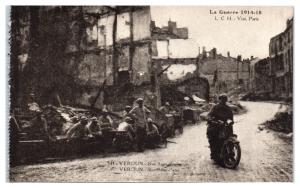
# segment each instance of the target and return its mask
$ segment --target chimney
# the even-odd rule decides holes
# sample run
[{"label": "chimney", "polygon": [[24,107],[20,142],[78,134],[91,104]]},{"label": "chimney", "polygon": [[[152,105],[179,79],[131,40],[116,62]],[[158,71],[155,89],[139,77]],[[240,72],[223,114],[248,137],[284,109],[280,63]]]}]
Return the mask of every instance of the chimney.
[{"label": "chimney", "polygon": [[240,55],[237,56],[237,61],[241,61],[242,60],[242,56]]},{"label": "chimney", "polygon": [[218,49],[214,48],[210,51],[210,56],[215,59],[217,54],[217,50]]},{"label": "chimney", "polygon": [[155,21],[151,20],[151,24],[150,25],[151,29],[155,28],[156,26]]},{"label": "chimney", "polygon": [[228,59],[230,56],[230,52],[228,50],[227,55]]},{"label": "chimney", "polygon": [[205,47],[203,47],[202,50],[202,55],[203,59],[206,58],[207,58],[207,53]]},{"label": "chimney", "polygon": [[172,21],[171,22],[171,18],[168,22],[168,26],[169,32],[175,33],[174,32],[177,27],[177,23]]}]

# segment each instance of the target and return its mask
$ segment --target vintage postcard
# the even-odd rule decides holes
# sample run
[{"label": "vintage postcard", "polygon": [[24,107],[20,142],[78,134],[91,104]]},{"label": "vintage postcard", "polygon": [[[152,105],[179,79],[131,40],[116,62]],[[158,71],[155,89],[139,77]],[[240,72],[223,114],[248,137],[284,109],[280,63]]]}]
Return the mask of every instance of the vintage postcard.
[{"label": "vintage postcard", "polygon": [[293,182],[293,143],[293,37],[294,9],[290,6],[134,6],[8,6],[9,44],[9,122],[8,181],[13,182]]}]

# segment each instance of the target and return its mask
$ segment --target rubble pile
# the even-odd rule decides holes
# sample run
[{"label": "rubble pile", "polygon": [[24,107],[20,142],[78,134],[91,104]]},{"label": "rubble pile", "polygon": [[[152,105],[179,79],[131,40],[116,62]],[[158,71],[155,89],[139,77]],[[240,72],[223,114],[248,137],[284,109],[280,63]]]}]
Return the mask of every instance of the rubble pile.
[{"label": "rubble pile", "polygon": [[281,105],[280,109],[279,110],[275,115],[273,119],[267,121],[262,124],[263,125],[267,128],[272,130],[288,134],[293,132],[293,114],[291,105]]},{"label": "rubble pile", "polygon": [[260,93],[249,92],[247,93],[243,95],[242,95],[240,99],[244,101],[265,101],[272,100],[272,98],[268,92]]},{"label": "rubble pile", "polygon": [[292,97],[284,98],[277,96],[272,96],[272,93],[268,92],[257,92],[259,93],[252,92],[248,92],[248,93],[240,95],[240,100],[245,101],[281,101],[290,102],[292,101]]},{"label": "rubble pile", "polygon": [[[39,111],[14,114],[13,118],[16,119],[16,124],[19,128],[15,133],[20,136],[15,138],[18,148],[17,155],[21,163],[31,161],[37,161],[41,158],[67,156],[79,154],[87,154],[91,152],[112,151],[112,152],[137,150],[138,136],[137,128],[134,117],[131,118],[132,115],[126,115],[125,111],[121,112],[109,111],[106,107],[101,110],[92,108],[78,108],[80,107],[46,105],[41,107]],[[149,129],[147,133],[147,141],[145,141],[145,147],[163,147],[167,142],[167,137],[173,137],[178,129],[180,134],[182,133],[181,114],[164,113],[153,107],[149,111],[147,122],[151,120],[156,127],[158,136],[155,141],[149,143],[150,133]],[[124,129],[129,123],[132,129]],[[35,153],[31,156],[29,153]],[[39,150],[42,152],[35,152]]]}]

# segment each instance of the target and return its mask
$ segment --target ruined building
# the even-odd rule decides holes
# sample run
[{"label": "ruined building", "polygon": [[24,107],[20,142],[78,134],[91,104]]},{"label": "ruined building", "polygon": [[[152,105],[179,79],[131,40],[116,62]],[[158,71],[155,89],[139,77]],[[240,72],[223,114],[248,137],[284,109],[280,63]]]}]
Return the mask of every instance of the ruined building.
[{"label": "ruined building", "polygon": [[263,96],[267,98],[270,98],[272,94],[273,90],[271,82],[272,82],[271,75],[271,68],[270,59],[268,58],[262,58],[264,59],[257,58],[253,58],[250,62],[250,86],[249,91],[259,96]]},{"label": "ruined building", "polygon": [[185,48],[183,46],[179,46],[177,42],[182,42],[181,45],[187,45],[188,33],[188,28],[184,27],[178,28],[176,22],[169,20],[168,22],[168,26],[164,26],[160,28],[155,25],[155,21],[151,21],[152,41],[153,48],[152,55],[152,61],[154,65],[158,71],[156,72],[161,72],[158,77],[160,84],[161,97],[163,102],[168,100],[174,103],[182,101],[185,96],[196,96],[205,100],[209,100],[209,84],[206,78],[194,73],[196,70],[196,58],[177,58],[173,56],[178,54],[172,54],[170,48],[176,46],[177,49]]},{"label": "ruined building", "polygon": [[263,95],[269,99],[278,100],[282,100],[291,99],[293,95],[293,18],[288,20],[287,19],[286,27],[285,31],[275,36],[270,39],[269,48],[269,57],[263,59],[255,60],[251,61],[251,79],[250,77],[251,85],[251,93],[258,95]]},{"label": "ruined building", "polygon": [[272,89],[274,97],[286,99],[287,98],[292,98],[293,88],[293,33],[293,18],[286,21],[286,29],[281,33],[275,36],[270,39],[269,48],[269,54],[271,67],[271,71]]},{"label": "ruined building", "polygon": [[51,99],[55,96],[59,95],[64,104],[75,104],[87,106],[92,104],[101,108],[103,101],[109,103],[113,94],[118,95],[127,84],[135,85],[150,84],[151,50],[150,7],[113,7],[109,6],[93,7],[60,7],[56,6],[42,7],[12,7],[11,12],[12,27],[11,32],[11,74],[19,76],[13,76],[12,92],[19,106],[27,99],[30,93],[34,93],[39,103],[43,104],[52,103]]},{"label": "ruined building", "polygon": [[[239,89],[239,91],[246,91],[249,87],[249,66],[250,60],[242,60],[241,56],[236,57],[238,58],[231,57],[229,51],[227,57],[217,53],[217,49],[215,47],[208,52],[203,48],[202,52],[197,55],[199,56],[192,58],[156,58],[152,60],[158,64],[160,64],[164,67],[171,67],[162,75],[162,83],[178,80],[180,81],[196,77],[199,77],[201,81],[198,82],[202,92],[199,93],[199,97],[204,98],[208,98],[207,94],[212,95],[223,93],[228,93],[233,91]],[[207,92],[206,90],[210,90]]]},{"label": "ruined building", "polygon": [[[173,58],[169,56],[169,43],[171,39],[184,41],[188,39],[188,28],[178,28],[176,22],[169,21],[167,26],[160,28],[151,19],[151,11],[149,6],[82,6],[78,7],[68,6],[34,6],[30,7],[14,6],[11,10],[11,36],[10,40],[11,48],[11,95],[12,107],[20,107],[25,106],[32,92],[39,104],[59,103],[89,107],[102,108],[104,104],[109,106],[114,104],[113,108],[120,109],[126,104],[130,104],[138,97],[144,97],[147,104],[156,107],[160,106],[161,101],[168,100],[166,94],[174,87],[176,95],[182,99],[184,95],[195,95],[208,101],[210,93],[214,94],[229,91],[238,85],[246,87],[248,83],[248,64],[239,58],[225,57],[217,53],[215,48],[210,53],[204,52],[193,58]],[[159,47],[165,48],[165,55],[162,59],[157,52]]]},{"label": "ruined building", "polygon": [[17,101],[11,106],[16,107],[26,106],[29,96],[33,93],[38,103],[43,104],[62,102],[64,104],[101,108],[104,104],[109,105],[114,104],[114,108],[119,109],[126,104],[131,104],[136,97],[145,97],[147,105],[159,106],[161,101],[161,75],[164,71],[162,64],[157,64],[154,58],[159,40],[163,40],[171,38],[182,39],[188,38],[188,28],[177,28],[176,22],[169,21],[167,27],[157,28],[151,18],[150,6],[83,6],[79,7],[67,6],[40,6],[28,7],[16,6],[11,8],[11,85],[12,101]]}]

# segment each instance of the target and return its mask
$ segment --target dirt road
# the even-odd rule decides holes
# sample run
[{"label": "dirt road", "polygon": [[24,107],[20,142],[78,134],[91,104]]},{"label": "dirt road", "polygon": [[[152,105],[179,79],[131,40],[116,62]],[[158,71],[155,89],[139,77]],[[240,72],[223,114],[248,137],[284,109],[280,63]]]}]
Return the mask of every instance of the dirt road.
[{"label": "dirt road", "polygon": [[209,181],[228,182],[253,181],[257,182],[268,181],[277,181],[284,182],[293,180],[293,148],[292,141],[279,138],[277,133],[268,130],[258,131],[258,125],[268,119],[272,118],[279,107],[279,104],[251,102],[243,102],[249,111],[245,114],[235,117],[236,124],[234,126],[235,133],[238,134],[242,150],[242,157],[239,167],[235,170],[224,169],[215,164],[210,160],[209,151],[206,135],[206,126],[204,122],[197,125],[185,127],[183,135],[171,140],[177,143],[170,143],[166,149],[162,149],[148,150],[142,153],[131,152],[133,153],[95,155],[87,158],[53,163],[19,166],[10,170],[11,181],[66,182],[137,182],[148,182],[177,181],[184,182],[188,181],[197,182],[205,182]]}]

